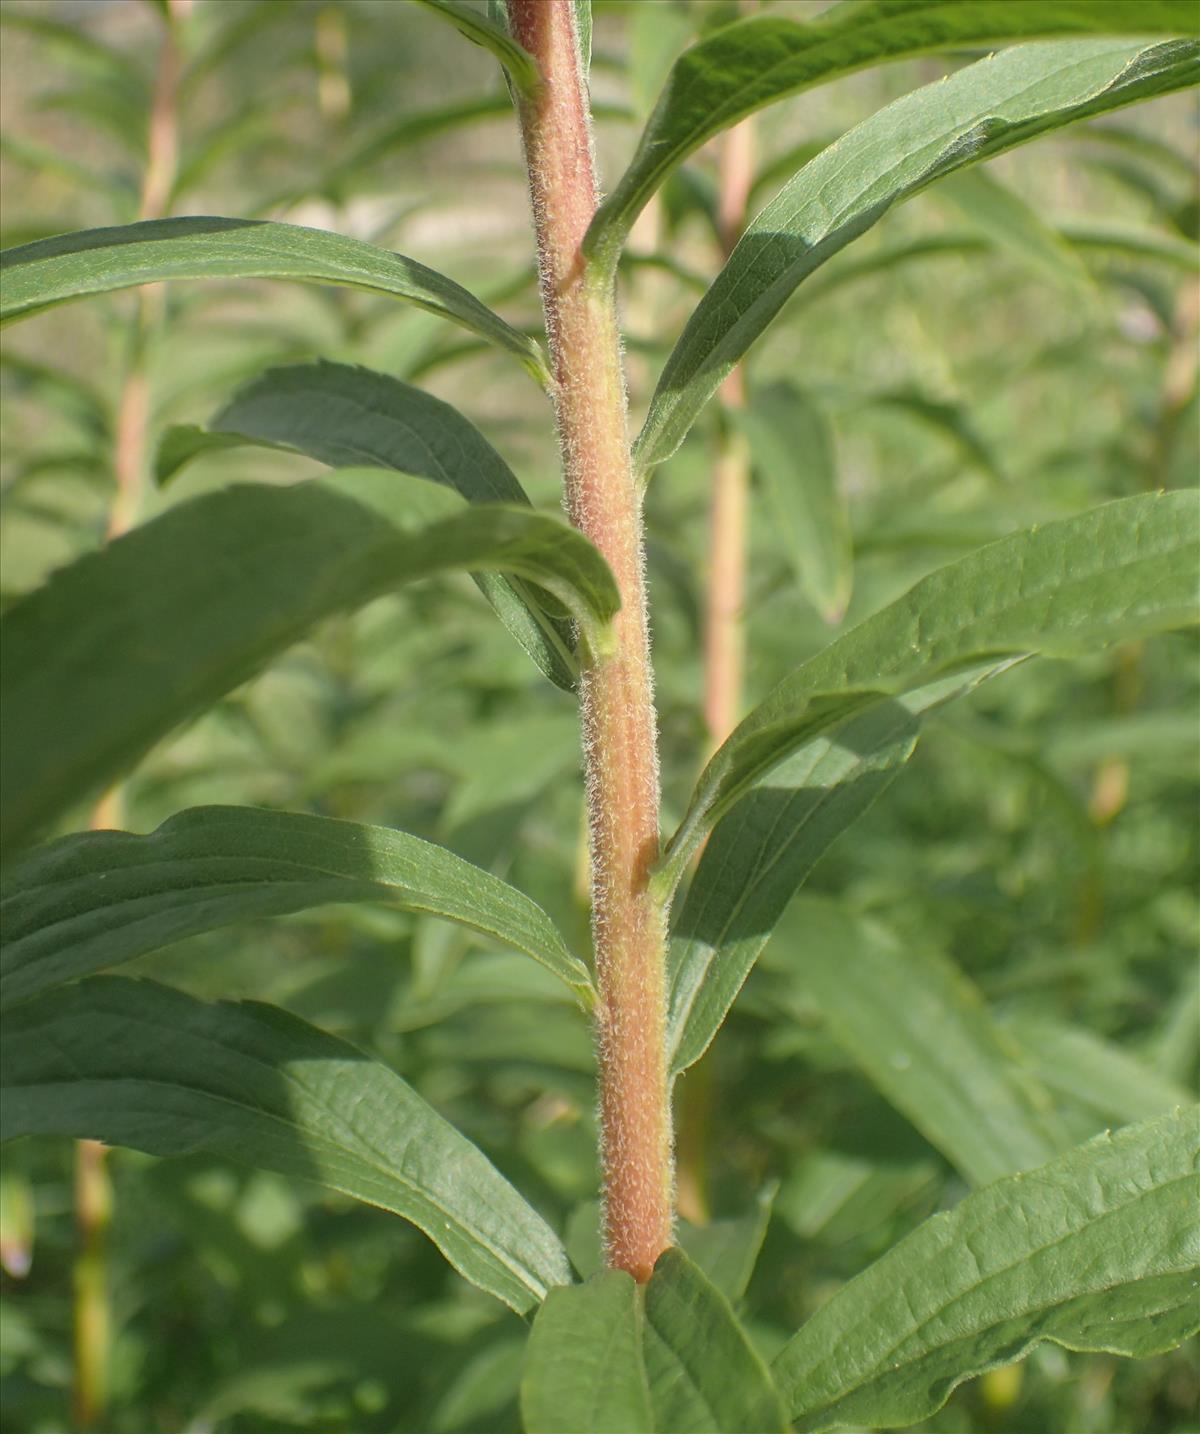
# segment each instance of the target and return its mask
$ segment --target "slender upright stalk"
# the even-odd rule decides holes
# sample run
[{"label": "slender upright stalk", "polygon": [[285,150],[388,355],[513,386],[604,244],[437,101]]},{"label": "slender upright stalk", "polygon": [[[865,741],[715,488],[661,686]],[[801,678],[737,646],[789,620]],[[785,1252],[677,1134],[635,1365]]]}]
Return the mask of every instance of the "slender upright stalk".
[{"label": "slender upright stalk", "polygon": [[[748,531],[748,498],[750,467],[748,444],[737,423],[737,413],[746,406],[745,370],[738,364],[723,382],[718,394],[723,420],[713,461],[709,519],[708,578],[705,594],[704,656],[704,713],[710,753],[721,745],[741,719],[743,698],[744,620]],[[710,1218],[706,1176],[708,1137],[712,1114],[712,1052],[682,1078],[678,1093],[678,1209],[691,1222],[704,1225]],[[746,119],[729,131],[721,144],[717,218],[723,258],[729,258],[746,223],[754,160],[754,120]]]},{"label": "slender upright stalk", "polygon": [[572,0],[508,0],[513,35],[538,60],[543,85],[519,105],[539,256],[542,295],[555,381],[555,406],[569,517],[605,555],[623,596],[611,651],[584,654],[581,701],[588,797],[594,942],[600,993],[598,1032],[606,1249],[609,1263],[645,1281],[671,1238],[672,1180],[670,1118],[664,1042],[665,914],[648,893],[648,874],[659,848],[657,752],[644,580],[641,504],[630,466],[624,379],[613,285],[590,274],[579,247],[597,202],[589,104],[578,56]]},{"label": "slender upright stalk", "polygon": [[[107,1236],[112,1217],[112,1192],[105,1145],[85,1139],[76,1144],[74,1201],[78,1250],[74,1270],[74,1362],[72,1400],[74,1423],[79,1430],[96,1427],[107,1407],[111,1330]],[[113,460],[115,491],[105,528],[109,541],[123,534],[135,521],[144,483],[149,433],[149,378],[146,359],[148,342],[163,313],[163,285],[138,289],[128,336],[129,352],[116,411]],[[178,164],[178,88],[181,65],[178,27],[189,11],[192,0],[168,0],[148,125],[147,154],[139,207],[139,219],[161,218],[167,213]],[[90,817],[93,830],[119,827],[122,817],[121,788],[115,786],[100,798]]]},{"label": "slender upright stalk", "polygon": [[[728,376],[718,393],[725,420],[714,464],[710,515],[709,560],[705,640],[705,715],[710,743],[714,751],[728,736],[741,716],[744,635],[743,625],[746,561],[749,458],[745,437],[737,428],[736,415],[746,404],[745,368],[739,364]],[[754,138],[752,118],[732,128],[725,138],[721,152],[718,218],[723,255],[727,260],[745,227],[753,169]]]}]

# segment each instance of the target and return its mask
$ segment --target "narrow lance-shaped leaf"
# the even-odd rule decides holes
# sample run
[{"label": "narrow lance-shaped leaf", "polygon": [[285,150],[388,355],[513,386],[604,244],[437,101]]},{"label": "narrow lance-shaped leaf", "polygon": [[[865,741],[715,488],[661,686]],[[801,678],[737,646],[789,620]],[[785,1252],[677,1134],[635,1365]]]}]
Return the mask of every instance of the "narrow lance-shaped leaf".
[{"label": "narrow lance-shaped leaf", "polygon": [[1020,1358],[1042,1340],[1073,1349],[1143,1357],[1167,1351],[1200,1328],[1196,1291],[1200,1273],[1200,1109],[1192,1108],[1098,1138],[1031,1173],[1006,1178],[970,1196],[952,1211],[934,1216],[830,1299],[775,1358],[773,1372],[799,1434],[846,1427],[888,1428],[915,1423],[934,1413],[964,1379]]},{"label": "narrow lance-shaped leaf", "polygon": [[535,58],[513,39],[507,28],[481,11],[459,0],[419,0],[419,2],[448,20],[467,38],[491,52],[504,67],[517,90],[526,95],[535,91],[540,83],[540,75]]},{"label": "narrow lance-shaped leaf", "polygon": [[585,641],[602,650],[620,597],[603,557],[576,531],[550,515],[498,504],[461,508],[461,499],[435,486],[374,471],[350,471],[290,487],[238,486],[181,505],[64,570],[6,614],[0,626],[3,804],[0,827],[5,848],[27,839],[70,807],[122,774],[175,725],[197,715],[330,615],[354,608],[406,582],[439,572],[491,568],[520,576],[547,590],[580,621]]},{"label": "narrow lance-shaped leaf", "polygon": [[645,1291],[643,1348],[653,1414],[652,1434],[710,1434],[714,1429],[726,1434],[786,1434],[788,1426],[780,1395],[724,1296],[716,1289],[681,1249],[671,1248],[660,1257]]},{"label": "narrow lance-shaped leaf", "polygon": [[[978,256],[994,253],[996,247],[990,238],[978,233],[950,232],[885,245],[870,253],[852,256],[828,268],[797,292],[796,303],[809,304],[856,280],[883,273],[892,274],[899,265],[952,255]],[[1195,243],[1148,229],[1082,220],[1064,220],[1054,231],[1084,258],[1120,255],[1194,272],[1200,255]]]},{"label": "narrow lance-shaped leaf", "polygon": [[[177,427],[168,430],[159,451],[155,476],[163,483],[187,461],[209,450],[254,444],[297,451],[333,467],[377,466],[424,478],[452,489],[470,502],[530,503],[527,495],[505,461],[470,421],[452,406],[391,376],[348,365],[323,362],[269,370],[241,389],[205,428]],[[513,636],[554,683],[569,691],[579,674],[570,624],[549,614],[521,580],[485,572],[474,576],[477,584]]]},{"label": "narrow lance-shaped leaf", "polygon": [[1117,500],[1085,514],[1003,538],[929,575],[896,601],[847,632],[785,679],[739,726],[704,769],[684,819],[665,851],[656,880],[662,893],[671,891],[708,828],[766,773],[802,745],[886,696],[898,696],[980,663],[1032,653],[1066,656],[1107,643],[1182,627],[1200,620],[1200,601],[1194,555],[1200,536],[1200,494],[1183,491]]},{"label": "narrow lance-shaped leaf", "polygon": [[526,1349],[521,1382],[521,1410],[525,1434],[610,1434],[617,1429],[652,1434],[655,1429],[642,1353],[642,1317],[640,1291],[632,1277],[623,1271],[605,1270],[581,1285],[551,1290],[536,1317]]},{"label": "narrow lance-shaped leaf", "polygon": [[794,976],[795,989],[812,998],[837,1039],[885,1097],[975,1186],[1046,1163],[1072,1142],[1054,1113],[1054,1104],[1017,1045],[993,1021],[978,990],[951,961],[918,946],[903,946],[880,926],[860,920],[833,901],[805,897],[793,906],[772,947]]},{"label": "narrow lance-shaped leaf", "polygon": [[275,222],[215,217],[190,217],[147,221],[129,225],[69,233],[7,250],[0,256],[3,287],[0,302],[0,324],[26,318],[52,306],[91,295],[171,279],[275,278],[363,289],[410,302],[444,318],[515,354],[541,385],[549,384],[549,372],[539,344],[516,330],[455,282],[410,258],[337,233]]},{"label": "narrow lance-shaped leaf", "polygon": [[191,935],[246,920],[278,915],[333,902],[378,902],[460,923],[529,955],[562,978],[587,1008],[594,1000],[588,969],[571,953],[542,909],[507,883],[440,846],[400,831],[318,816],[234,807],[208,807],[183,811],[146,836],[106,831],[71,835],[40,848],[9,868],[0,902],[4,938],[0,951],[0,1009],[5,1009],[54,986],[159,949]]},{"label": "narrow lance-shaped leaf", "polygon": [[916,748],[919,712],[973,684],[956,678],[867,711],[830,734],[815,737],[738,801],[714,827],[684,901],[673,911],[668,966],[668,1054],[673,1074],[695,1063],[711,1043],[753,966],[792,897],[833,842],[885,792]]},{"label": "narrow lance-shaped leaf", "polygon": [[1106,1119],[1122,1123],[1143,1120],[1193,1102],[1196,1092],[1162,1074],[1126,1049],[1090,1031],[1042,1017],[1026,1017],[1013,1022],[1010,1034],[1024,1052],[1044,1086]]},{"label": "narrow lance-shaped leaf", "polygon": [[1080,254],[1072,248],[1066,238],[1043,219],[1031,203],[983,169],[974,169],[952,176],[939,186],[938,195],[953,206],[997,248],[1008,253],[1033,272],[1063,287],[1078,298],[1088,302],[1095,297],[1094,284]]},{"label": "narrow lance-shaped leaf", "polygon": [[869,229],[893,207],[937,179],[1072,122],[1193,84],[1200,75],[1200,45],[1187,40],[1137,47],[1111,40],[1025,45],[980,62],[901,98],[853,129],[810,161],[748,226],[728,262],[694,312],[666,364],[635,447],[637,466],[643,474],[673,453],[708,398],[773,319],[799,284],[832,256]]},{"label": "narrow lance-shaped leaf", "polygon": [[748,407],[737,414],[748,437],[754,468],[765,488],[771,510],[779,523],[800,587],[828,624],[839,623],[849,601],[854,576],[849,519],[839,492],[833,435],[824,412],[808,394],[788,384],[778,384],[766,389],[755,389]]},{"label": "narrow lance-shaped leaf", "polygon": [[900,60],[939,49],[961,50],[1013,41],[1086,34],[1193,34],[1200,28],[1200,18],[1189,0],[987,0],[862,0],[833,8],[808,25],[774,14],[752,15],[725,27],[691,47],[676,61],[628,169],[596,215],[585,241],[588,251],[611,268],[639,212],[673,169],[712,137],[757,110],[810,87],[874,64]]},{"label": "narrow lance-shaped leaf", "polygon": [[0,1058],[0,1127],[6,1140],[30,1134],[93,1138],[163,1156],[201,1151],[295,1178],[308,1179],[408,1219],[424,1231],[463,1276],[522,1313],[538,1305],[552,1286],[571,1282],[565,1251],[551,1229],[479,1151],[390,1070],[357,1049],[276,1008],[256,1003],[206,1003],[153,983],[97,976],[46,995],[7,1016]]}]

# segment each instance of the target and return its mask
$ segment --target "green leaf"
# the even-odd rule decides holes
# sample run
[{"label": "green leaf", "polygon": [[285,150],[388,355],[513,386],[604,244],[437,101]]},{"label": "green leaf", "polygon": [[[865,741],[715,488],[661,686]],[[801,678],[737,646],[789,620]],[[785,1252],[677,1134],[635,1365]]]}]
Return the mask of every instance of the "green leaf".
[{"label": "green leaf", "polygon": [[[351,366],[322,362],[267,371],[240,390],[204,430],[190,427],[168,429],[156,463],[156,478],[163,483],[186,462],[210,448],[222,449],[241,444],[269,446],[302,453],[332,467],[377,466],[424,478],[452,489],[470,502],[530,503],[527,495],[506,463],[472,423],[452,406],[390,376]],[[506,627],[546,676],[565,690],[572,689],[579,673],[569,623],[552,618],[523,582],[487,572],[474,579]]]},{"label": "green leaf", "polygon": [[932,1217],[825,1304],[777,1356],[772,1369],[799,1434],[849,1426],[892,1427],[914,1423],[933,1414],[964,1379],[1022,1357],[1041,1340],[1075,1350],[1146,1356],[1169,1350],[1200,1326],[1195,1296],[1200,1258],[1196,1213],[1200,1205],[1200,1110],[1194,1108],[1100,1137],[1035,1171],[1007,1178],[963,1200],[953,1211]]},{"label": "green leaf", "polygon": [[740,1215],[712,1220],[704,1225],[680,1224],[677,1243],[713,1285],[732,1303],[743,1297],[753,1274],[765,1237],[778,1187],[776,1181],[762,1188],[746,1211]]},{"label": "green leaf", "polygon": [[1183,1085],[1164,1076],[1116,1044],[1082,1028],[1065,1025],[1043,1017],[1014,1020],[1010,1034],[1028,1058],[1035,1073],[1047,1088],[1076,1102],[1103,1117],[1123,1124],[1139,1121],[1191,1102],[1196,1096]]},{"label": "green leaf", "polygon": [[849,521],[838,487],[833,435],[823,410],[809,395],[789,384],[778,384],[766,389],[754,388],[749,406],[736,415],[748,437],[754,468],[763,483],[802,591],[830,625],[839,622],[849,602],[854,575]]},{"label": "green leaf", "polygon": [[459,0],[419,0],[419,2],[447,19],[468,39],[491,52],[506,70],[516,88],[524,95],[536,91],[541,82],[536,59],[513,39],[506,28],[480,11]]},{"label": "green leaf", "polygon": [[1200,75],[1200,46],[1189,40],[1137,47],[1111,40],[1022,45],[908,94],[860,124],[809,162],[748,226],[733,254],[690,318],[663,371],[634,451],[641,474],[673,454],[703,405],[808,275],[871,227],[893,207],[941,177],[1072,122],[1187,86]]},{"label": "green leaf", "polygon": [[605,562],[580,533],[548,514],[494,504],[460,508],[460,500],[433,485],[372,471],[352,471],[288,487],[236,486],[181,505],[63,570],[6,614],[0,627],[3,804],[0,831],[5,849],[26,839],[85,797],[121,775],[174,726],[200,713],[329,616],[352,609],[413,579],[445,571],[491,568],[521,576],[552,593],[584,627],[586,641],[602,649],[620,596]]},{"label": "green leaf", "polygon": [[655,1430],[641,1348],[641,1297],[634,1279],[624,1271],[607,1270],[576,1286],[551,1290],[535,1319],[526,1350],[521,1383],[521,1408],[526,1434],[611,1434],[619,1429],[634,1434],[651,1434]]},{"label": "green leaf", "polygon": [[1004,473],[995,455],[979,435],[968,413],[961,404],[934,399],[914,389],[897,389],[870,394],[864,401],[872,407],[900,412],[946,437],[960,452],[966,460],[994,480],[1004,481]]},{"label": "green leaf", "polygon": [[684,819],[665,851],[655,882],[663,895],[671,891],[709,827],[772,768],[803,745],[886,696],[901,696],[976,665],[1034,653],[1063,656],[1087,652],[1094,646],[1186,626],[1200,618],[1194,555],[1200,536],[1200,493],[1187,490],[1121,499],[1081,515],[1003,538],[929,575],[899,599],[845,633],[788,677],[741,723],[703,771]]},{"label": "green leaf", "polygon": [[533,957],[567,983],[587,1009],[595,999],[587,967],[567,950],[559,933],[540,907],[508,884],[440,846],[399,831],[318,816],[235,807],[207,807],[180,812],[148,836],[106,831],[71,835],[40,848],[9,869],[1,902],[4,936],[0,954],[0,1010],[59,984],[131,959],[205,930],[336,902],[379,902],[457,922]]},{"label": "green leaf", "polygon": [[591,0],[573,0],[573,8],[581,73],[586,85],[590,71],[592,48],[592,33],[593,29]]},{"label": "green leaf", "polygon": [[873,64],[903,59],[937,50],[955,50],[1058,35],[1196,33],[1200,22],[1189,0],[987,0],[862,0],[855,5],[836,7],[811,25],[768,14],[747,17],[698,42],[676,61],[628,169],[594,219],[584,243],[587,251],[611,268],[637,216],[668,174],[712,137],[757,110],[804,89]]},{"label": "green leaf", "polygon": [[964,217],[997,247],[1009,253],[1032,272],[1064,288],[1078,298],[1094,299],[1094,284],[1081,257],[1060,232],[1045,222],[1032,205],[986,171],[976,169],[953,175],[939,186],[939,194],[961,212]]},{"label": "green leaf", "polygon": [[654,1418],[653,1434],[786,1434],[788,1427],[781,1399],[764,1365],[738,1323],[727,1300],[680,1249],[671,1248],[661,1256],[645,1289],[643,1348]]},{"label": "green leaf", "polygon": [[1052,1102],[1014,1040],[995,1025],[977,989],[952,962],[923,947],[904,947],[885,929],[854,916],[835,902],[808,896],[794,904],[772,947],[795,977],[796,989],[811,997],[839,1042],[887,1099],[973,1184],[980,1185],[1046,1163],[1070,1143],[1054,1115]]},{"label": "green leaf", "polygon": [[[901,264],[952,255],[988,255],[996,248],[991,239],[981,234],[952,232],[881,246],[873,252],[852,256],[827,269],[798,292],[798,302],[810,304],[854,280],[882,273],[892,274]],[[1194,272],[1199,254],[1194,243],[1147,229],[1082,220],[1064,220],[1055,231],[1082,256],[1117,254]]]},{"label": "green leaf", "polygon": [[206,1003],[149,982],[98,976],[27,1003],[7,1017],[0,1061],[0,1122],[5,1140],[33,1134],[92,1138],[165,1157],[201,1151],[295,1178],[304,1178],[402,1216],[423,1230],[464,1277],[523,1313],[540,1302],[552,1286],[571,1282],[565,1252],[551,1229],[478,1150],[419,1097],[397,1074],[357,1049],[276,1008],[256,1003]]},{"label": "green leaf", "polygon": [[169,279],[275,278],[363,289],[408,301],[457,324],[516,355],[543,387],[551,380],[540,345],[512,328],[461,286],[412,259],[336,233],[287,224],[230,218],[191,217],[148,221],[119,227],[80,231],[20,246],[0,253],[3,294],[0,304],[0,324],[25,318],[52,306],[86,296]]}]

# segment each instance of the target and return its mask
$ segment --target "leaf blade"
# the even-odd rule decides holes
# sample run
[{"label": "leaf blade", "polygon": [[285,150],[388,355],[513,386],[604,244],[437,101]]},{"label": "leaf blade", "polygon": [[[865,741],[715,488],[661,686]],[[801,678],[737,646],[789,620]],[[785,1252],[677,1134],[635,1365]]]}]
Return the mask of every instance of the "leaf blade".
[{"label": "leaf blade", "polygon": [[180,812],[146,837],[122,832],[92,832],[66,837],[38,849],[8,872],[1,902],[5,932],[0,952],[0,1010],[5,1010],[52,987],[158,949],[186,937],[243,920],[288,913],[335,901],[374,901],[454,921],[520,950],[565,980],[587,1009],[595,999],[588,970],[568,949],[542,909],[505,882],[439,846],[403,832],[318,816],[233,807],[210,807]]},{"label": "leaf blade", "polygon": [[753,464],[766,488],[775,513],[786,535],[788,554],[802,590],[828,623],[837,624],[848,606],[853,582],[853,560],[849,519],[839,492],[833,435],[825,414],[810,396],[792,385],[778,384],[764,390],[755,389],[749,406],[735,415],[748,437]]},{"label": "leaf blade", "polygon": [[491,52],[506,70],[516,88],[523,94],[530,94],[536,91],[541,82],[539,69],[535,58],[512,38],[507,29],[485,14],[458,0],[418,0],[424,5],[450,22],[468,39]]},{"label": "leaf blade", "polygon": [[1049,1162],[1070,1143],[1054,1114],[1053,1103],[1020,1051],[994,1023],[979,992],[955,964],[932,951],[905,949],[886,930],[857,918],[833,901],[808,896],[791,908],[787,929],[795,955],[783,958],[795,971],[799,987],[813,998],[837,1040],[880,1091],[972,1184],[978,1186]]},{"label": "leaf blade", "polygon": [[605,1270],[581,1285],[551,1290],[535,1318],[524,1360],[520,1397],[523,1425],[528,1434],[556,1434],[567,1428],[574,1434],[608,1434],[615,1429],[650,1432],[654,1426],[641,1348],[642,1322],[639,1291],[633,1278],[623,1271]]},{"label": "leaf blade", "polygon": [[1185,3],[1148,4],[1145,0],[1099,4],[1092,0],[1018,0],[1000,7],[985,0],[877,0],[832,12],[813,25],[768,15],[748,16],[695,45],[676,61],[628,168],[598,212],[585,240],[585,248],[604,262],[613,263],[639,212],[668,174],[711,137],[759,109],[815,85],[868,66],[935,51],[1075,34],[1192,34],[1199,28],[1194,9]]},{"label": "leaf blade", "polygon": [[[164,483],[187,462],[208,450],[255,444],[302,453],[334,468],[368,465],[397,471],[446,486],[470,502],[531,503],[509,466],[478,429],[453,406],[391,376],[360,367],[321,361],[268,370],[240,389],[204,429],[170,429],[165,436],[156,464],[156,480]],[[548,678],[565,691],[573,688],[579,674],[570,624],[550,616],[520,580],[482,572],[472,577],[506,627]]]},{"label": "leaf blade", "polygon": [[846,1286],[812,1317],[774,1361],[773,1370],[797,1428],[805,1434],[862,1422],[878,1428],[915,1422],[935,1412],[961,1380],[1020,1357],[1043,1338],[1072,1349],[1146,1355],[1170,1349],[1196,1327],[1193,1291],[1200,1254],[1200,1230],[1187,1219],[1188,1203],[1197,1204],[1200,1113],[1194,1108],[1098,1138],[1033,1172],[1007,1178],[968,1197],[952,1211],[935,1216]]},{"label": "leaf blade", "polygon": [[989,58],[903,97],[866,120],[811,160],[746,228],[732,255],[691,316],[662,373],[634,450],[636,465],[642,476],[673,453],[707,400],[808,275],[875,224],[890,209],[939,178],[1071,122],[1192,84],[1200,73],[1200,47],[1188,40],[1141,47],[1107,41],[1031,44]]},{"label": "leaf blade", "polygon": [[395,475],[366,471],[280,488],[251,485],[219,491],[180,505],[55,575],[48,584],[12,608],[1,623],[4,798],[0,834],[6,848],[25,840],[75,803],[119,776],[165,734],[232,689],[321,620],[420,577],[457,569],[494,568],[532,581],[562,601],[599,644],[620,598],[606,563],[578,532],[550,515],[493,504],[459,508],[459,500],[429,484],[398,482]]},{"label": "leaf blade", "polygon": [[0,325],[21,320],[53,306],[91,295],[163,280],[252,277],[285,279],[358,288],[414,303],[513,353],[543,387],[549,383],[549,372],[539,344],[512,328],[461,286],[410,258],[337,233],[276,222],[205,216],[193,216],[76,232],[8,249],[0,257],[3,286]]},{"label": "leaf blade", "polygon": [[571,1277],[564,1250],[548,1226],[474,1146],[435,1112],[394,1072],[345,1043],[276,1008],[253,1003],[208,1004],[152,983],[98,976],[30,1002],[8,1017],[1,1059],[4,1139],[35,1133],[99,1139],[165,1156],[203,1150],[259,1168],[311,1180],[404,1217],[423,1230],[463,1276],[523,1313]]},{"label": "leaf blade", "polygon": [[1200,534],[1200,492],[1188,490],[1117,500],[1081,515],[1003,538],[929,575],[902,597],[841,636],[786,679],[742,723],[709,762],[696,787],[687,814],[666,849],[655,879],[662,893],[671,890],[706,830],[779,761],[816,737],[886,697],[900,697],[975,664],[1033,653],[1067,656],[1099,643],[1170,630],[1197,621],[1198,596],[1192,555]]},{"label": "leaf blade", "polygon": [[727,1300],[682,1251],[672,1247],[661,1256],[645,1289],[644,1353],[656,1434],[708,1434],[715,1429],[734,1434],[786,1434],[787,1424],[783,1404],[766,1368],[739,1325]]}]

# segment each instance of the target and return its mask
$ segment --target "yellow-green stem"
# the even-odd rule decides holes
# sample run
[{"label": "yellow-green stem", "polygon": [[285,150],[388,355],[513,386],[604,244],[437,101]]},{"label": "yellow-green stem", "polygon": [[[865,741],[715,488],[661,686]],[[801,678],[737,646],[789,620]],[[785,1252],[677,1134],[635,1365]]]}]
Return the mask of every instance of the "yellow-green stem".
[{"label": "yellow-green stem", "polygon": [[569,518],[605,554],[623,597],[610,653],[584,655],[581,704],[588,797],[594,944],[601,999],[597,1011],[606,1249],[609,1263],[645,1282],[672,1236],[671,1133],[665,1055],[665,914],[648,891],[648,873],[659,849],[657,752],[644,583],[641,502],[630,467],[624,378],[613,286],[590,275],[579,247],[597,203],[589,105],[579,63],[571,0],[508,0],[514,37],[538,60],[543,82],[536,94],[521,101],[520,116],[538,244],[542,295],[555,381],[555,407]]},{"label": "yellow-green stem", "polygon": [[75,1203],[78,1246],[74,1269],[74,1342],[75,1364],[72,1397],[74,1425],[81,1430],[96,1428],[107,1407],[111,1317],[108,1290],[108,1234],[112,1213],[111,1183],[106,1163],[106,1147],[91,1140],[76,1144]]},{"label": "yellow-green stem", "polygon": [[[94,1141],[78,1141],[75,1152],[75,1214],[78,1248],[74,1272],[74,1327],[73,1416],[77,1429],[95,1428],[106,1410],[111,1336],[107,1235],[112,1216],[112,1198],[106,1146]],[[141,499],[148,443],[150,393],[145,354],[150,334],[161,318],[163,299],[161,284],[138,290],[129,336],[129,357],[116,411],[113,462],[115,491],[106,526],[106,537],[111,541],[133,526]],[[178,91],[181,57],[177,27],[190,12],[191,0],[168,0],[148,127],[147,154],[139,208],[139,219],[161,218],[167,213],[177,172],[178,150]],[[116,786],[100,797],[90,817],[93,830],[116,828],[122,824],[122,791]]]}]

